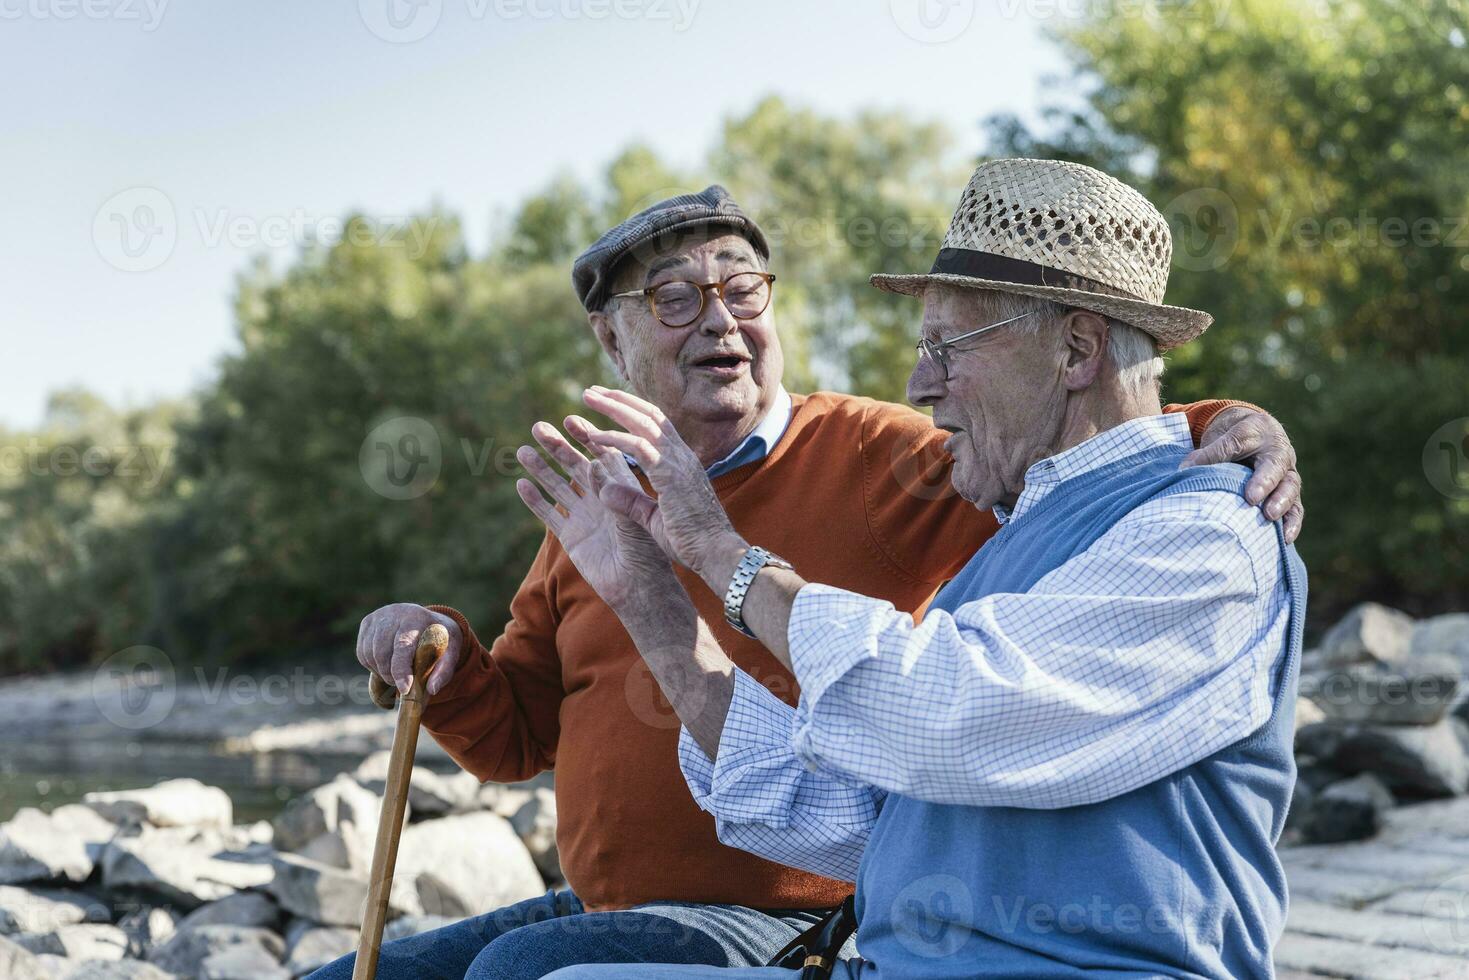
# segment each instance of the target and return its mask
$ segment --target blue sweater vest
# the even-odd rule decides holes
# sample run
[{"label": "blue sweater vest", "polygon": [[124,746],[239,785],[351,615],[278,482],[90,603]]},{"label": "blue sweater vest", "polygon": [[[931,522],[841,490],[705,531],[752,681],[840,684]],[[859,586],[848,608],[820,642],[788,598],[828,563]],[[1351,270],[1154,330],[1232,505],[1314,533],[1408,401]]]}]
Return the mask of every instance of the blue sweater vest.
[{"label": "blue sweater vest", "polygon": [[[1277,658],[1272,715],[1251,735],[1168,777],[1099,803],[1050,810],[937,804],[895,795],[887,797],[858,874],[859,949],[882,980],[995,976],[1028,978],[1143,977],[1235,978],[1272,976],[1272,946],[1285,926],[1286,881],[1275,851],[1295,780],[1292,733],[1306,594],[1305,570],[1293,548],[1279,538],[1291,607],[1287,649]],[[1083,551],[1128,513],[1152,498],[1197,490],[1241,493],[1249,472],[1234,464],[1178,470],[1184,450],[1159,446],[1064,482],[984,546],[931,606],[949,611],[989,593],[1026,591],[1040,578]]]}]

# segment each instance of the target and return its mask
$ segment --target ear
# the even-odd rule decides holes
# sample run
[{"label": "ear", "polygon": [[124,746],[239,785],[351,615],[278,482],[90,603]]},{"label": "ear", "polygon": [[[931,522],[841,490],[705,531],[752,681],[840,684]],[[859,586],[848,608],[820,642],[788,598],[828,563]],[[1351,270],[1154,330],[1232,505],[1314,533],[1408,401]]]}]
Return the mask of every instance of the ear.
[{"label": "ear", "polygon": [[1077,391],[1083,390],[1093,384],[1102,369],[1106,355],[1108,328],[1105,320],[1097,314],[1083,310],[1073,310],[1064,317],[1061,325],[1065,356],[1062,374],[1062,380],[1068,390]]},{"label": "ear", "polygon": [[624,354],[616,330],[613,316],[601,311],[595,311],[588,314],[588,320],[602,348],[614,365],[620,378],[626,383],[627,377]]}]

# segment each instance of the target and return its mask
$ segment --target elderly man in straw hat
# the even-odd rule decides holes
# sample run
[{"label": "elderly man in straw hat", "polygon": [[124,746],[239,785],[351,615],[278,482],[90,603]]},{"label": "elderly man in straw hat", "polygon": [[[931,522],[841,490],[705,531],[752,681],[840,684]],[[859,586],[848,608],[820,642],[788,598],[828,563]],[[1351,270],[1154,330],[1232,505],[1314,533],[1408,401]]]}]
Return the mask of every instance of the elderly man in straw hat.
[{"label": "elderly man in straw hat", "polygon": [[[696,802],[715,816],[722,840],[778,861],[857,883],[859,958],[838,963],[835,976],[902,978],[1157,976],[1229,978],[1272,975],[1271,949],[1284,924],[1286,884],[1275,850],[1295,778],[1291,733],[1306,591],[1304,568],[1283,534],[1243,497],[1249,471],[1232,463],[1180,469],[1193,444],[1183,419],[1160,413],[1156,355],[1203,334],[1209,315],[1162,304],[1172,243],[1164,219],[1138,192],[1089,167],[1053,161],[998,160],[975,171],[930,274],[873,277],[877,287],[923,297],[923,324],[908,393],[948,435],[953,487],[977,508],[992,508],[1003,526],[941,591],[920,623],[885,601],[813,581],[731,525],[698,460],[658,408],[631,394],[592,387],[585,403],[621,427],[605,431],[576,416],[565,423],[591,460],[544,424],[535,436],[590,492],[582,494],[544,464],[531,471],[557,508],[523,480],[519,492],[619,616],[684,722],[680,761]],[[801,682],[800,704],[788,706],[726,658],[666,556],[702,578],[732,626],[758,638]],[[556,980],[791,975],[786,972],[671,966],[570,966]],[[633,458],[659,496],[648,496],[621,456]]]}]

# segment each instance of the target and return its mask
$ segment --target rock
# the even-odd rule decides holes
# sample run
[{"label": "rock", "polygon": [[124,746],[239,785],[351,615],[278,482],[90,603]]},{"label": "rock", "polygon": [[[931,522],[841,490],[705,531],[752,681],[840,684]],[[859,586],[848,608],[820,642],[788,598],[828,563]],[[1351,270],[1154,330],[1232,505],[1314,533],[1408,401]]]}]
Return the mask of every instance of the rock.
[{"label": "rock", "polygon": [[[1311,700],[1304,696],[1298,696],[1294,717],[1294,731],[1299,731],[1302,727],[1319,722],[1325,719],[1325,713]],[[1306,685],[1306,680],[1303,676],[1301,683]]]},{"label": "rock", "polygon": [[461,920],[454,917],[435,915],[418,915],[416,916],[403,916],[387,923],[384,929],[383,941],[387,942],[416,935],[456,923]]},{"label": "rock", "polygon": [[8,822],[0,826],[0,885],[63,879],[81,883],[90,875],[100,850],[118,831],[117,826],[87,807],[73,804],[62,806],[48,814],[34,808],[23,808]]},{"label": "rock", "polygon": [[39,888],[29,888],[0,885],[0,935],[19,933],[44,933],[66,926],[89,921],[105,922],[110,920],[111,914],[107,904],[88,893]]},{"label": "rock", "polygon": [[116,924],[128,935],[128,956],[143,958],[148,951],[171,938],[176,931],[177,925],[176,915],[167,908],[152,906],[137,909],[123,916]]},{"label": "rock", "polygon": [[1410,652],[1414,654],[1445,654],[1453,656],[1469,670],[1469,613],[1453,613],[1422,620],[1415,624],[1410,638]]},{"label": "rock", "polygon": [[[288,948],[285,967],[293,977],[301,977],[356,949],[358,941],[358,930],[354,928],[318,926],[305,920],[296,920],[287,934]],[[390,921],[385,928],[385,940],[394,923]]]},{"label": "rock", "polygon": [[1433,725],[1423,726],[1342,724],[1337,722],[1325,722],[1305,727],[1296,736],[1297,749],[1348,775],[1369,772],[1376,774],[1395,794],[1436,797],[1460,795],[1469,787],[1469,755],[1459,741],[1450,720],[1446,719]]},{"label": "rock", "polygon": [[97,923],[84,923],[65,926],[47,933],[22,935],[15,940],[34,954],[48,954],[79,960],[121,960],[128,953],[128,936],[122,929],[114,925]]},{"label": "rock", "polygon": [[556,837],[557,821],[556,800],[554,790],[539,788],[534,791],[533,797],[520,808],[511,819],[512,827],[527,849],[540,873],[546,882],[559,882],[562,878]]},{"label": "rock", "polygon": [[5,937],[0,937],[0,976],[8,980],[53,980],[53,974],[35,955],[17,943]]},{"label": "rock", "polygon": [[101,860],[103,885],[109,889],[135,888],[160,897],[187,910],[245,889],[266,885],[272,878],[268,849],[249,851],[226,850],[219,831],[145,826],[139,837],[114,839],[106,848]]},{"label": "rock", "polygon": [[1309,821],[1311,808],[1318,792],[1306,780],[1298,778],[1294,786],[1285,824],[1285,828],[1287,835],[1301,830]]},{"label": "rock", "polygon": [[[415,817],[425,818],[444,815],[453,812],[475,809],[480,783],[473,775],[462,770],[446,776],[423,767],[415,767],[411,772],[408,805]],[[353,773],[354,779],[380,798],[385,788],[389,751],[381,751],[368,756]]]},{"label": "rock", "polygon": [[112,792],[93,792],[83,796],[83,804],[115,822],[132,822],[147,823],[157,827],[194,827],[230,830],[233,819],[232,802],[224,791],[193,779],[182,778],[161,782],[150,788]]},{"label": "rock", "polygon": [[351,823],[370,840],[375,835],[381,808],[380,796],[361,785],[351,777],[343,774],[332,781],[292,800],[272,822],[275,846],[284,851],[297,851],[324,835],[337,831],[342,824]]},{"label": "rock", "polygon": [[[491,813],[479,812],[451,816],[407,826],[402,833],[397,863],[398,874],[430,876],[456,898],[463,911],[448,901],[435,908],[426,902],[420,912],[460,916],[478,914],[545,893],[546,886],[525,846],[521,842],[508,821]],[[426,890],[425,882],[418,882],[420,895]]]},{"label": "rock", "polygon": [[256,891],[241,891],[198,907],[177,923],[176,930],[181,931],[205,925],[228,925],[274,929],[280,920],[280,909],[269,896]]},{"label": "rock", "polygon": [[213,954],[204,959],[200,968],[199,980],[291,980],[292,974],[280,964],[278,957],[273,955],[262,946],[250,944],[243,944]]},{"label": "rock", "polygon": [[78,966],[70,972],[64,974],[61,980],[174,980],[174,975],[164,971],[149,963],[139,960],[123,960],[114,962],[89,961]]},{"label": "rock", "polygon": [[1370,838],[1381,829],[1386,814],[1395,801],[1382,781],[1370,773],[1364,773],[1352,779],[1333,784],[1318,794],[1310,810],[1310,816],[1301,828],[1304,840],[1313,843],[1333,843]]},{"label": "rock", "polygon": [[205,925],[185,931],[181,931],[166,943],[153,951],[148,958],[151,963],[161,969],[190,978],[199,974],[205,960],[220,952],[239,946],[252,946],[263,948],[271,957],[273,963],[278,963],[284,949],[284,941],[275,933],[266,929],[225,925]]},{"label": "rock", "polygon": [[1397,663],[1408,656],[1415,621],[1405,613],[1376,603],[1367,602],[1357,606],[1325,634],[1319,648],[1323,664],[1328,667],[1339,667],[1372,661],[1388,664]]},{"label": "rock", "polygon": [[[327,925],[348,926],[360,925],[369,890],[367,878],[292,854],[277,854],[273,862],[274,877],[268,888],[282,908],[302,918]],[[393,894],[395,899],[403,887],[399,880],[402,876],[400,852],[399,870],[395,877]],[[398,911],[414,911],[413,902],[406,909],[399,905]]]},{"label": "rock", "polygon": [[1385,724],[1431,725],[1443,718],[1455,701],[1460,682],[1460,666],[1453,657],[1443,654],[1424,654],[1405,657],[1391,666],[1375,662],[1335,668],[1323,673],[1301,678],[1301,692],[1310,698],[1327,718],[1340,721]]},{"label": "rock", "polygon": [[320,835],[295,851],[300,856],[332,866],[348,870],[363,876],[369,875],[376,832],[376,821],[370,828],[363,828],[350,821],[343,821],[336,829]]}]

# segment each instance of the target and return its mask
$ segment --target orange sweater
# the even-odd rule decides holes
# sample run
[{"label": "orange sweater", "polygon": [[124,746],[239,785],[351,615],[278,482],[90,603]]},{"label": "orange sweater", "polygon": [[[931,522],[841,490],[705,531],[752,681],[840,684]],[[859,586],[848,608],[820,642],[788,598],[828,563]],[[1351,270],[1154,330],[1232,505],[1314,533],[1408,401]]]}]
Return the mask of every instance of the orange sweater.
[{"label": "orange sweater", "polygon": [[[461,668],[424,714],[424,725],[459,764],[482,780],[517,781],[555,767],[560,858],[568,883],[590,909],[618,908],[662,900],[784,908],[830,906],[848,895],[852,886],[767,861],[718,842],[712,817],[694,805],[677,764],[678,721],[618,620],[580,576],[556,539],[548,534],[513,602],[510,623],[488,651],[456,610],[434,607],[456,618],[467,642]],[[962,500],[949,485],[943,433],[917,411],[865,398],[819,392],[795,397],[791,424],[768,457],[717,477],[712,485],[740,534],[792,562],[806,579],[881,598],[916,614],[998,528],[994,516]],[[799,695],[793,678],[761,645],[725,625],[720,602],[694,575],[679,573],[701,614],[735,663],[792,705]],[[1195,439],[1228,401],[1187,406]]]}]

